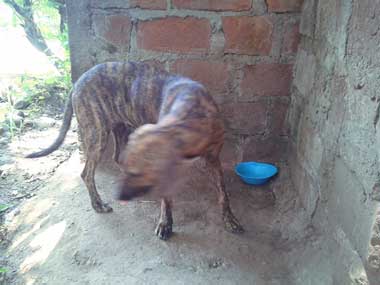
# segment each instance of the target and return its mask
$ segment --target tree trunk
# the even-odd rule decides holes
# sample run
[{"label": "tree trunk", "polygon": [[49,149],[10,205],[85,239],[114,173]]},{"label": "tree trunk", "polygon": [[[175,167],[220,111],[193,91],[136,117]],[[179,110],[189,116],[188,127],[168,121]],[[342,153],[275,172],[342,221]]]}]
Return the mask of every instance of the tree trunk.
[{"label": "tree trunk", "polygon": [[14,0],[4,0],[5,3],[12,7],[19,17],[23,21],[22,26],[30,43],[38,50],[46,55],[58,70],[59,72],[62,65],[62,61],[56,56],[54,54],[48,46],[39,28],[35,22],[34,17],[32,3],[30,0],[23,0],[23,6],[18,5]]},{"label": "tree trunk", "polygon": [[66,12],[66,0],[49,0],[53,2],[57,5],[57,8],[60,15],[60,31],[62,34],[65,30],[65,26],[67,17]]}]

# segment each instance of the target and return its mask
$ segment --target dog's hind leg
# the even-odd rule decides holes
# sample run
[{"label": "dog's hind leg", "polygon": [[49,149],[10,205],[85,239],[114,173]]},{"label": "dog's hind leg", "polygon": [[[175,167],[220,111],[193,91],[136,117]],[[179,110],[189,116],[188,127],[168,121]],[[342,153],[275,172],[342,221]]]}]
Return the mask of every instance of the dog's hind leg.
[{"label": "dog's hind leg", "polygon": [[172,226],[173,222],[172,215],[171,206],[172,202],[169,200],[165,198],[164,197],[161,201],[161,209],[160,218],[157,226],[155,232],[157,236],[161,239],[166,240],[171,236],[172,232]]},{"label": "dog's hind leg", "polygon": [[92,206],[96,212],[100,213],[104,213],[111,212],[112,208],[107,204],[102,201],[97,191],[95,183],[95,170],[97,165],[101,158],[102,153],[105,151],[107,144],[108,138],[108,134],[105,130],[99,129],[93,129],[87,133],[82,132],[83,136],[83,140],[86,158],[85,166],[81,175],[81,176],[85,183],[88,190]]},{"label": "dog's hind leg", "polygon": [[113,158],[116,163],[119,164],[119,157],[121,149],[127,144],[128,140],[128,136],[129,136],[131,132],[130,128],[121,123],[118,124],[113,127],[112,132],[114,143],[114,149]]},{"label": "dog's hind leg", "polygon": [[83,135],[81,134],[81,130],[78,126],[77,132],[77,136],[79,148],[79,155],[80,161],[81,163],[85,162],[85,155],[84,150]]},{"label": "dog's hind leg", "polygon": [[241,226],[239,222],[233,214],[230,208],[229,198],[228,197],[225,188],[223,173],[219,156],[219,148],[210,153],[205,157],[206,163],[206,167],[207,171],[210,176],[212,183],[216,188],[218,196],[218,202],[221,208],[222,212],[222,217],[224,224],[226,230],[233,233],[240,233],[244,231],[243,227]]}]

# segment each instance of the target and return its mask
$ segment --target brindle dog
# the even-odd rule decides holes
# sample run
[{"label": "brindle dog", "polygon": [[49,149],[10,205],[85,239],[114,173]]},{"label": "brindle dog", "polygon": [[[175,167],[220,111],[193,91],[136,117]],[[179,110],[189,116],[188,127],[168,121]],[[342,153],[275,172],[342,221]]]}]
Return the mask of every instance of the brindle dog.
[{"label": "brindle dog", "polygon": [[160,191],[162,199],[160,219],[155,232],[162,239],[166,239],[172,234],[172,223],[171,202],[162,186],[162,182],[181,160],[198,157],[205,158],[210,177],[216,186],[224,223],[227,230],[234,233],[242,233],[243,229],[231,211],[225,188],[219,155],[224,141],[224,127],[217,106],[202,84],[142,63],[128,62],[110,62],[95,66],[83,74],[75,84],[67,102],[61,129],[55,142],[48,148],[26,156],[31,158],[45,156],[56,150],[63,142],[70,125],[74,110],[78,123],[78,131],[82,138],[86,160],[84,169],[81,175],[88,189],[92,206],[98,213],[112,212],[112,208],[102,201],[96,189],[94,178],[95,169],[107,145],[109,135],[113,134],[114,144],[113,158],[125,174],[125,182],[119,193],[119,200],[128,200],[140,196],[153,189]]}]

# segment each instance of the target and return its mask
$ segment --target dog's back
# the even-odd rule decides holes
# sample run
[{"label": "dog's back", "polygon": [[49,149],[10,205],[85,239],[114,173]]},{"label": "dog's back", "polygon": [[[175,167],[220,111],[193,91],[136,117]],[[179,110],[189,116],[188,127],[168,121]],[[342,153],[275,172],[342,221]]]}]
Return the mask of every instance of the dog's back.
[{"label": "dog's back", "polygon": [[114,125],[121,122],[133,128],[149,123],[155,123],[169,113],[178,119],[191,118],[201,118],[213,116],[218,114],[217,106],[212,98],[201,84],[190,79],[178,75],[170,74],[164,70],[144,63],[128,62],[110,62],[97,65],[82,75],[76,84],[73,93],[73,105],[76,115],[87,122],[86,118],[91,118],[91,122],[97,121],[93,114],[109,129]]},{"label": "dog's back", "polygon": [[158,120],[159,112],[162,101],[162,91],[163,87],[170,76],[166,71],[143,63],[127,62],[110,62],[97,65],[82,75],[75,85],[73,92],[73,105],[76,115],[84,118],[94,113],[99,117],[104,120],[104,123],[110,127],[118,122],[122,122],[134,128],[146,123],[153,123]]}]

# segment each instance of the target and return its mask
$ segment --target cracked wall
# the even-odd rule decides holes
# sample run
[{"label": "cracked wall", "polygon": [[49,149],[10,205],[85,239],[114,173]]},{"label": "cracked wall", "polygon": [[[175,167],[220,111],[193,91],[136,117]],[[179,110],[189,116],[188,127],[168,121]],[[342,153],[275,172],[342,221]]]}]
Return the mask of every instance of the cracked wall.
[{"label": "cracked wall", "polygon": [[295,76],[292,88],[291,105],[288,117],[290,124],[290,159],[292,179],[312,223],[322,228],[342,231],[352,247],[366,264],[372,239],[373,246],[375,232],[372,232],[379,199],[379,184],[380,175],[379,168],[380,132],[378,123],[380,99],[380,67],[379,63],[380,45],[380,0],[331,0],[325,1],[305,0],[300,25],[301,41],[296,61]]},{"label": "cracked wall", "polygon": [[231,0],[227,1],[149,0],[112,1],[89,0],[76,1],[68,0],[67,5],[73,81],[77,79],[82,73],[97,63],[114,60],[136,60],[158,65],[169,71],[182,74],[204,83],[218,103],[224,116],[228,132],[223,155],[223,166],[231,170],[235,163],[242,160],[281,161],[286,160],[286,153],[288,138],[288,127],[284,124],[290,99],[290,87],[293,75],[292,71],[299,40],[299,16],[302,0]]}]

